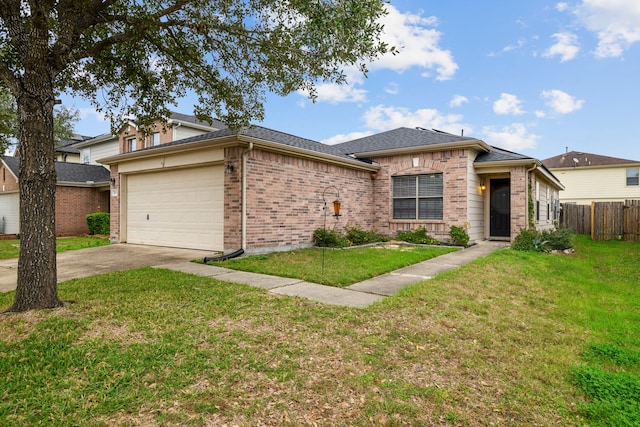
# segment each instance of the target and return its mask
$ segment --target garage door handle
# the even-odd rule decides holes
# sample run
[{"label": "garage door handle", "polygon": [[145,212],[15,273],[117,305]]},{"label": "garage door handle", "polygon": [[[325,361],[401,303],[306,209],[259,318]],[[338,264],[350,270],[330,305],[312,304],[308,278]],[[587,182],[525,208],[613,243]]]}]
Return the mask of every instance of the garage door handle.
[{"label": "garage door handle", "polygon": [[149,220],[149,214],[147,214],[147,220]]}]

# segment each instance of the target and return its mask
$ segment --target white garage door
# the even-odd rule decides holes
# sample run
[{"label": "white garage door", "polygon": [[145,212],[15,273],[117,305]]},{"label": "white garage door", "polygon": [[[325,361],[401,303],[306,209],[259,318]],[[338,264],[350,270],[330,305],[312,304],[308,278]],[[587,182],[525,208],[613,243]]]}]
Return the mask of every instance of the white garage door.
[{"label": "white garage door", "polygon": [[0,232],[6,234],[19,234],[19,193],[12,193],[0,194]]},{"label": "white garage door", "polygon": [[173,170],[132,175],[127,177],[127,242],[131,243],[184,248],[211,250],[223,250],[223,188],[224,178],[222,165],[196,168]]}]

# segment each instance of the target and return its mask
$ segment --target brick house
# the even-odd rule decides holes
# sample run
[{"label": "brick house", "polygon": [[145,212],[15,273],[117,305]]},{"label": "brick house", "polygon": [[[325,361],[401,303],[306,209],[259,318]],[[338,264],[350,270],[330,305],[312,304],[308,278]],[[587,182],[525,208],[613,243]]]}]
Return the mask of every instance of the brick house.
[{"label": "brick house", "polygon": [[[111,168],[111,227],[112,241],[222,251],[242,248],[249,251],[292,248],[310,245],[313,231],[323,226],[341,228],[352,225],[390,235],[402,230],[424,227],[433,238],[446,239],[451,225],[467,227],[472,242],[484,239],[511,240],[532,222],[539,228],[551,228],[557,213],[558,192],[563,185],[536,159],[490,146],[481,140],[430,130],[402,128],[333,146],[260,127],[253,127],[235,133],[223,126],[218,130],[168,142],[141,146],[137,135],[134,151],[130,142],[121,142],[121,153],[99,160]],[[337,198],[342,202],[341,216],[333,217],[331,202]],[[126,141],[127,133],[119,137]]]},{"label": "brick house", "polygon": [[[86,214],[103,211],[109,213],[109,172],[104,166],[62,162],[55,163],[57,177],[56,196],[56,235],[60,236],[79,235],[88,233]],[[0,160],[0,176],[2,183],[0,194],[0,216],[2,227],[0,234],[19,234],[20,227],[19,220],[19,199],[18,176],[20,159],[16,157],[6,156]]]}]

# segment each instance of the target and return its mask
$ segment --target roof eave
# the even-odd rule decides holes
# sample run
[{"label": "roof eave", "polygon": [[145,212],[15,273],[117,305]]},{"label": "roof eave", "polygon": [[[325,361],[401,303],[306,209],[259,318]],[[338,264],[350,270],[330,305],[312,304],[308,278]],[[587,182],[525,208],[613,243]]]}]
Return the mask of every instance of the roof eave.
[{"label": "roof eave", "polygon": [[357,157],[367,157],[365,158],[388,156],[402,154],[422,152],[431,152],[455,149],[475,149],[487,152],[491,151],[491,147],[483,141],[479,140],[469,140],[465,141],[449,142],[436,144],[415,146],[364,152],[360,152],[352,153]]},{"label": "roof eave", "polygon": [[57,181],[56,184],[57,186],[80,187],[88,188],[105,187],[109,187],[111,182],[107,181],[94,182],[90,181],[81,182],[67,181]]}]

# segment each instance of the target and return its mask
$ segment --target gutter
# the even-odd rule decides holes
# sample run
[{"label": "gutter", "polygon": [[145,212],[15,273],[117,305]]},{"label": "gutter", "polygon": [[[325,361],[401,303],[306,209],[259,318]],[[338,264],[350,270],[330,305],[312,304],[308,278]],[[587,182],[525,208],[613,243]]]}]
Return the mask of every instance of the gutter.
[{"label": "gutter", "polygon": [[245,251],[247,247],[247,161],[248,155],[254,148],[253,142],[249,142],[249,146],[243,150],[241,157],[242,165],[242,191],[241,222],[241,240],[242,238],[241,247]]}]

